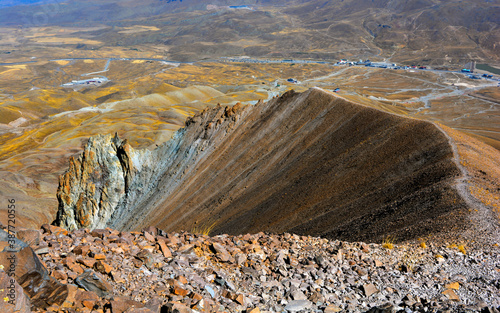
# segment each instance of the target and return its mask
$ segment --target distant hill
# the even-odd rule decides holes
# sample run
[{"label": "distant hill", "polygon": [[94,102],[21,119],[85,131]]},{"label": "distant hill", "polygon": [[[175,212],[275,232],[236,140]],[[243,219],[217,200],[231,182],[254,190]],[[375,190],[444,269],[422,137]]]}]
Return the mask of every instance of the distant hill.
[{"label": "distant hill", "polygon": [[[182,61],[190,61],[223,56],[245,55],[259,57],[328,59],[333,60],[344,57],[354,58],[389,59],[395,62],[441,65],[467,63],[471,58],[486,63],[500,61],[500,4],[496,1],[472,0],[408,0],[404,1],[386,0],[330,0],[248,1],[154,0],[135,1],[129,0],[111,0],[93,1],[69,0],[50,9],[50,18],[41,19],[46,25],[73,26],[92,26],[105,24],[111,28],[90,34],[108,46],[131,46],[143,44],[165,45],[168,49],[170,58]],[[11,7],[0,10],[0,26],[40,26],[22,24],[44,10],[36,5],[27,8]],[[159,27],[159,32],[124,33],[116,31],[115,27],[129,27],[135,25],[145,25]],[[35,0],[23,0],[10,3],[32,2]],[[249,6],[242,9],[239,5]]]}]

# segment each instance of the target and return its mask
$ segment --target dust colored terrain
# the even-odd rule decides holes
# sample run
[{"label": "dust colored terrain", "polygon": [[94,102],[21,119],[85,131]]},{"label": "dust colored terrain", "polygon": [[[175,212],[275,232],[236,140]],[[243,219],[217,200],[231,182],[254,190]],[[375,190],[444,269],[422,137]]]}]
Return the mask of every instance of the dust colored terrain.
[{"label": "dust colored terrain", "polygon": [[[0,12],[0,27],[12,29],[0,42],[0,50],[10,53],[7,57],[13,58],[25,55],[42,56],[46,46],[57,46],[60,50],[52,50],[52,57],[81,57],[139,55],[146,56],[159,55],[175,61],[195,61],[218,58],[222,56],[245,56],[275,58],[300,58],[330,60],[344,58],[382,60],[412,64],[455,65],[475,60],[487,64],[500,61],[499,52],[500,30],[498,20],[500,9],[497,2],[476,0],[371,1],[366,0],[324,1],[315,0],[265,1],[220,1],[208,2],[199,0],[175,1],[144,0],[139,2],[130,0],[122,1],[113,0],[91,1],[69,0],[68,2],[3,8]],[[244,9],[231,8],[230,5],[247,5]],[[12,45],[1,47],[2,42]]]}]

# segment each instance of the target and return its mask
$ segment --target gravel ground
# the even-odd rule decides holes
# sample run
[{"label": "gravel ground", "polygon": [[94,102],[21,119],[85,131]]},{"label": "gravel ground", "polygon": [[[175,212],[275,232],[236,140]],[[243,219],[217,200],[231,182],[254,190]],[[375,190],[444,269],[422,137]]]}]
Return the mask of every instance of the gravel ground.
[{"label": "gravel ground", "polygon": [[[50,225],[42,236],[40,243],[34,247],[53,276],[63,283],[80,286],[75,292],[103,293],[99,296],[86,296],[94,299],[89,308],[80,301],[83,297],[77,295],[67,308],[54,305],[42,311],[85,312],[119,312],[117,303],[133,302],[145,312],[277,312],[494,312],[500,305],[500,265],[498,245],[466,246],[451,243],[447,245],[418,241],[392,245],[389,241],[382,245],[340,241],[288,234],[274,235],[261,233],[236,236],[221,235],[213,237],[188,233],[165,233],[152,227],[142,232],[120,232],[109,229],[90,231],[77,230],[71,233]],[[90,272],[94,278],[85,281]]]}]

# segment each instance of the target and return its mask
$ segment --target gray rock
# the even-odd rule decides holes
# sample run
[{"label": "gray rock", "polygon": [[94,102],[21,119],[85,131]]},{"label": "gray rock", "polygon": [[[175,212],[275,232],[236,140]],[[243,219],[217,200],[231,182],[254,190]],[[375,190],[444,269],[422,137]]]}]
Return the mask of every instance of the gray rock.
[{"label": "gray rock", "polygon": [[307,300],[294,300],[292,301],[291,301],[286,305],[284,309],[290,312],[296,312],[302,310],[310,309],[313,308],[313,303]]},{"label": "gray rock", "polygon": [[212,298],[215,298],[215,293],[214,289],[210,286],[209,285],[205,285],[205,287],[204,287],[206,291],[210,294]]},{"label": "gray rock", "polygon": [[376,285],[369,283],[371,284],[367,284],[363,285],[363,291],[366,297],[369,297],[375,293],[379,292],[379,290],[374,286]]},{"label": "gray rock", "polygon": [[75,279],[75,283],[79,286],[86,290],[95,292],[98,296],[103,297],[107,296],[112,290],[112,286],[103,279],[102,276],[90,269],[86,269],[84,273],[79,276]]},{"label": "gray rock", "polygon": [[293,300],[307,300],[307,298],[305,294],[302,291],[295,289],[291,291],[291,296]]},{"label": "gray rock", "polygon": [[15,234],[10,234],[2,229],[0,229],[0,242],[4,243],[3,246],[4,247],[2,251],[5,252],[17,252],[24,248],[28,246],[28,244],[21,240],[17,238],[16,238]]}]

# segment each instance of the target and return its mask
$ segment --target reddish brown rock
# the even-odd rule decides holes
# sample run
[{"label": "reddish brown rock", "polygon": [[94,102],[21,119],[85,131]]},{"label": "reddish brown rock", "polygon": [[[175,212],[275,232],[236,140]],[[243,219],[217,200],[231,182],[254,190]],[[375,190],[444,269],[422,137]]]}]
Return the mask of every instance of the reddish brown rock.
[{"label": "reddish brown rock", "polygon": [[67,272],[68,277],[72,279],[73,280],[77,278],[79,274],[76,273],[70,270],[70,271]]},{"label": "reddish brown rock", "polygon": [[241,305],[245,305],[245,299],[244,295],[240,294],[238,294],[235,299],[236,302]]},{"label": "reddish brown rock", "polygon": [[341,308],[335,305],[329,305],[331,306],[327,306],[324,310],[324,313],[334,313],[341,312],[342,310]]},{"label": "reddish brown rock", "polygon": [[162,252],[164,257],[167,258],[173,257],[170,250],[165,243],[165,241],[163,240],[158,240],[158,243]]},{"label": "reddish brown rock", "polygon": [[180,282],[179,283],[183,284],[187,284],[188,282],[189,281],[185,278],[187,277],[185,277],[181,275],[182,276],[180,276],[176,279]]},{"label": "reddish brown rock", "polygon": [[67,235],[68,233],[69,232],[65,229],[61,227],[56,226],[47,224],[43,224],[41,227],[45,234],[52,234],[57,236],[62,235]]},{"label": "reddish brown rock", "polygon": [[179,237],[173,234],[170,233],[166,236],[168,236],[168,240],[169,240],[168,244],[171,245],[176,245],[180,243]]},{"label": "reddish brown rock", "polygon": [[457,295],[453,289],[447,289],[441,293],[448,297],[449,300],[455,301],[459,302],[460,300],[459,296]]},{"label": "reddish brown rock", "polygon": [[148,308],[144,307],[142,308],[130,308],[123,313],[154,313],[153,311]]},{"label": "reddish brown rock", "polygon": [[198,301],[202,300],[203,298],[203,296],[201,294],[193,292],[194,293],[191,293],[190,297],[197,302]]},{"label": "reddish brown rock", "polygon": [[173,293],[177,295],[183,296],[184,297],[188,295],[189,293],[189,291],[180,287],[176,286],[173,289]]},{"label": "reddish brown rock", "polygon": [[105,237],[110,234],[110,231],[106,229],[95,229],[90,232],[90,233],[92,236],[103,239]]},{"label": "reddish brown rock", "polygon": [[90,246],[84,245],[86,246],[79,245],[81,246],[77,246],[73,249],[73,253],[77,255],[83,255],[83,256],[87,255],[90,250]]},{"label": "reddish brown rock", "polygon": [[21,230],[17,230],[16,234],[17,238],[23,241],[27,244],[32,247],[38,245],[40,242],[41,235],[39,230],[27,229],[19,229]]},{"label": "reddish brown rock", "polygon": [[460,285],[459,282],[455,282],[447,284],[446,283],[445,288],[448,289],[459,290],[460,289]]},{"label": "reddish brown rock", "polygon": [[60,270],[56,270],[52,272],[52,277],[53,277],[58,280],[62,281],[67,279],[68,277],[66,273],[64,271]]},{"label": "reddish brown rock", "polygon": [[96,306],[97,301],[93,300],[86,300],[88,299],[82,301],[83,308],[84,307],[85,307],[91,310]]},{"label": "reddish brown rock", "polygon": [[96,260],[104,260],[106,259],[106,255],[101,253],[97,254],[96,254],[92,257]]},{"label": "reddish brown rock", "polygon": [[107,274],[111,273],[112,269],[113,269],[110,265],[105,262],[101,260],[98,260],[94,265],[94,269],[99,272],[103,274]]},{"label": "reddish brown rock", "polygon": [[92,268],[97,261],[94,259],[83,258],[79,258],[78,257],[77,262],[82,264],[89,268]]},{"label": "reddish brown rock", "polygon": [[155,240],[155,236],[151,234],[148,232],[144,232],[144,235],[145,239],[151,242],[154,242]]},{"label": "reddish brown rock", "polygon": [[70,308],[74,306],[75,304],[76,299],[76,295],[78,291],[78,287],[75,285],[69,284],[67,285],[68,289],[68,294],[61,306],[64,308]]},{"label": "reddish brown rock", "polygon": [[75,306],[81,308],[85,307],[89,309],[92,309],[100,300],[100,298],[95,292],[78,289],[76,293],[75,300]]},{"label": "reddish brown rock", "polygon": [[153,226],[149,226],[143,229],[144,232],[147,232],[153,235],[154,236],[158,235],[159,230],[157,230],[159,229]]},{"label": "reddish brown rock", "polygon": [[110,301],[111,305],[111,313],[122,313],[130,309],[141,308],[143,308],[145,305],[139,302],[130,299],[126,297],[118,296],[116,296]]},{"label": "reddish brown rock", "polygon": [[75,262],[74,258],[70,260],[66,259],[66,266],[73,272],[79,275],[83,273],[84,271],[84,269],[79,265]]}]

